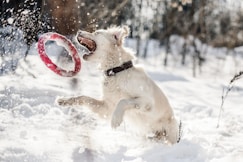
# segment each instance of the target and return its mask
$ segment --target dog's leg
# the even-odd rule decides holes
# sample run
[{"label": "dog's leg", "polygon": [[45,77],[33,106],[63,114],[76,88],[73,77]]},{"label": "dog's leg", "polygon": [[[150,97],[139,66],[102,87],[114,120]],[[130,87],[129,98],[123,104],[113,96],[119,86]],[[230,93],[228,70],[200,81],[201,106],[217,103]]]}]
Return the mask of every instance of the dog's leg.
[{"label": "dog's leg", "polygon": [[106,103],[102,100],[98,100],[87,96],[80,96],[76,97],[66,98],[60,98],[55,101],[59,104],[57,105],[64,106],[71,106],[80,105],[89,107],[93,112],[99,114],[101,117],[105,117],[107,115],[108,107]]},{"label": "dog's leg", "polygon": [[118,103],[116,108],[113,113],[111,123],[112,128],[116,128],[116,127],[120,126],[121,122],[123,121],[123,117],[126,110],[131,109],[138,109],[142,111],[149,111],[151,108],[151,103],[145,101],[147,100],[143,98],[139,98],[137,97],[135,98],[127,99],[123,99]]}]

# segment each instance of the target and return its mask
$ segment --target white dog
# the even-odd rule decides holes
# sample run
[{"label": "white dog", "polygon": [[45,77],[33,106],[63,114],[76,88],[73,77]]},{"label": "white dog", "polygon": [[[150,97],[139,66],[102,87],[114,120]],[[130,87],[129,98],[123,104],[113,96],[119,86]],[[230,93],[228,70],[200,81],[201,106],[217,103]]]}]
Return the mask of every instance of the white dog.
[{"label": "white dog", "polygon": [[123,27],[115,27],[104,30],[98,30],[93,33],[91,33],[84,31],[79,31],[76,37],[79,43],[85,46],[89,49],[90,53],[83,56],[84,60],[88,61],[97,62],[101,67],[104,72],[103,91],[103,99],[99,100],[86,96],[82,96],[67,98],[61,98],[57,99],[57,104],[64,106],[80,105],[89,107],[94,112],[100,116],[111,120],[111,124],[112,128],[116,128],[121,125],[124,119],[128,120],[137,126],[144,132],[154,134],[154,138],[166,140],[170,143],[175,143],[180,141],[180,126],[174,116],[173,111],[166,97],[160,89],[145,73],[143,69],[133,66],[132,61],[134,57],[131,51],[123,46],[123,40],[129,33],[129,28],[125,26]]}]

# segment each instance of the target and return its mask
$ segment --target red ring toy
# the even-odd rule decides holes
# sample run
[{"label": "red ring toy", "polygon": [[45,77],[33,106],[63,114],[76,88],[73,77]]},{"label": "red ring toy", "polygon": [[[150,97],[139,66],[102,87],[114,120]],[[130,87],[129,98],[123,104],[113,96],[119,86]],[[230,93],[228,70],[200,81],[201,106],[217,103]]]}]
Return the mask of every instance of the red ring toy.
[{"label": "red ring toy", "polygon": [[[60,76],[71,77],[75,75],[80,71],[81,67],[81,61],[76,48],[75,47],[67,38],[57,33],[56,33],[48,32],[50,33],[46,33],[41,36],[38,41],[38,51],[40,56],[42,60],[46,65],[47,67]],[[64,47],[72,58],[75,64],[74,70],[70,71],[65,70],[59,67],[51,61],[51,60],[47,55],[45,49],[45,43],[50,40],[54,41],[59,40],[61,43],[59,45]]]}]

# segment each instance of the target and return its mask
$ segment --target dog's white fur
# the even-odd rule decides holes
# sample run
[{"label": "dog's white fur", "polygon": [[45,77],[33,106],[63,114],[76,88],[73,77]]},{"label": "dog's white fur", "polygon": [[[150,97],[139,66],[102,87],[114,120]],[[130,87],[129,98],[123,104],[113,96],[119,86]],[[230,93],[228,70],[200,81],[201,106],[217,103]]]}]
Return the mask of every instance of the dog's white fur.
[{"label": "dog's white fur", "polygon": [[[58,104],[64,106],[77,105],[81,105],[89,107],[94,112],[100,116],[111,120],[111,126],[116,129],[123,121],[124,117],[134,123],[136,127],[140,127],[145,133],[155,133],[158,137],[162,135],[169,143],[176,143],[179,137],[179,126],[174,116],[173,111],[166,97],[160,89],[145,73],[141,68],[133,67],[118,73],[114,76],[104,77],[103,88],[103,99],[99,100],[86,96],[82,96],[67,98],[61,98],[57,99]],[[133,59],[134,57],[131,51],[123,46],[123,40],[129,33],[129,28],[125,26],[123,27],[113,27],[106,30],[98,30],[93,33],[89,33],[84,31],[80,31],[79,34],[86,38],[92,39],[96,42],[97,48],[92,55],[85,57],[86,61],[98,62],[101,66],[101,70],[105,71],[105,70],[119,66],[125,62]]]}]

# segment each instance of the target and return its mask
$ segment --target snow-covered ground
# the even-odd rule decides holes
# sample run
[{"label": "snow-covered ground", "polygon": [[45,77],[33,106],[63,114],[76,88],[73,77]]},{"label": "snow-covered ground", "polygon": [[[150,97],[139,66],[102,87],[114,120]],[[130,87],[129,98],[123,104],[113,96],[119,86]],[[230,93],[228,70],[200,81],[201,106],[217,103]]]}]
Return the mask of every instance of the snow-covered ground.
[{"label": "snow-covered ground", "polygon": [[[15,75],[10,75],[0,76],[0,162],[7,162],[117,162],[202,162],[206,161],[215,162],[239,162],[243,160],[243,99],[243,84],[242,80],[237,81],[234,88],[230,93],[225,102],[224,109],[220,121],[220,127],[216,128],[218,121],[218,117],[221,101],[222,90],[233,76],[235,70],[233,64],[234,60],[228,55],[224,61],[211,57],[203,68],[203,73],[194,79],[188,67],[178,67],[171,64],[167,69],[162,66],[162,60],[161,56],[152,57],[146,61],[142,60],[137,61],[145,67],[148,74],[161,88],[165,92],[174,108],[176,116],[182,120],[183,124],[183,135],[180,143],[170,146],[145,139],[128,131],[124,123],[118,130],[111,130],[109,123],[99,119],[85,107],[67,108],[63,108],[55,105],[55,100],[57,96],[73,96],[83,94],[99,98],[101,94],[100,86],[101,74],[95,69],[93,65],[83,62],[81,71],[76,78],[66,78],[58,76],[44,66],[35,50],[31,50],[32,54],[27,57],[27,61],[21,60]],[[242,66],[243,59],[238,57],[238,59]]]}]

